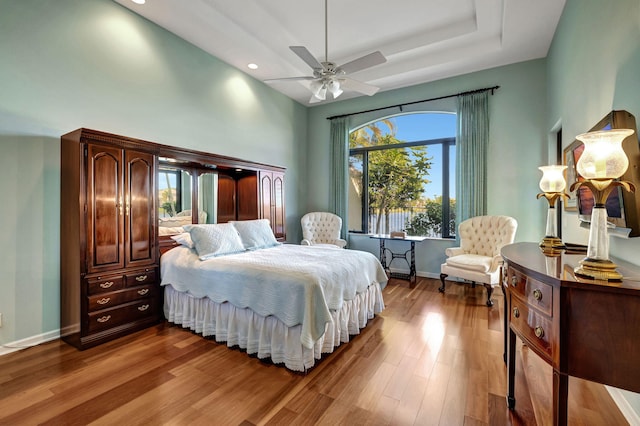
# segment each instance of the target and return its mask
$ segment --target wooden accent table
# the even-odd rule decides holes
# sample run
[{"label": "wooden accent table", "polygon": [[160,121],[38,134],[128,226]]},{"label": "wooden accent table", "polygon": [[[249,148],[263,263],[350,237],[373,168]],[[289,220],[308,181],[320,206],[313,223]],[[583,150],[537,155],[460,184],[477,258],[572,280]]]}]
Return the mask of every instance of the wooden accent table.
[{"label": "wooden accent table", "polygon": [[568,378],[572,376],[640,393],[640,369],[637,365],[640,355],[640,266],[613,259],[624,278],[620,283],[582,279],[575,276],[572,270],[585,255],[560,253],[554,257],[544,255],[537,243],[516,243],[504,247],[501,252],[504,259],[502,286],[505,296],[505,313],[506,355],[508,370],[507,404],[509,408],[515,408],[515,397],[514,388],[516,335],[532,350],[553,367],[553,425],[567,425]]},{"label": "wooden accent table", "polygon": [[[369,237],[380,241],[380,261],[388,276],[390,277],[408,280],[411,286],[415,285],[417,276],[415,264],[415,243],[424,241],[428,237],[416,236],[409,236],[402,238],[398,238],[392,237],[388,234],[374,234]],[[388,240],[410,242],[410,249],[403,253],[394,252],[385,246],[385,240]],[[409,267],[409,274],[389,272],[390,264],[397,258],[404,259]],[[387,252],[390,254],[391,258],[387,264]],[[410,258],[406,257],[410,254]]]}]

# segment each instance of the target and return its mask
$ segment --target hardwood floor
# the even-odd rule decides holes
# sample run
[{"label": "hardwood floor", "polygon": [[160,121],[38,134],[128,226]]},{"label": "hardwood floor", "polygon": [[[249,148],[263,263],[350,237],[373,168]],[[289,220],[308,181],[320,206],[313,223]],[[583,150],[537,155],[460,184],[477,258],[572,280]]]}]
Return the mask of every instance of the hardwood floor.
[{"label": "hardwood floor", "polygon": [[[508,410],[505,403],[506,375],[503,359],[502,309],[503,297],[499,290],[494,292],[494,308],[486,308],[484,287],[450,284],[445,295],[438,293],[436,280],[421,279],[413,290],[404,281],[392,280],[384,291],[386,309],[349,343],[324,358],[306,375],[294,373],[174,326],[161,325],[82,352],[58,340],[0,357],[0,425],[63,424],[125,425],[148,424],[268,425],[317,424],[466,425],[551,425],[551,368],[532,352],[518,343],[516,410]],[[572,378],[570,383],[569,423],[577,425],[623,425],[627,423],[603,386]]]}]

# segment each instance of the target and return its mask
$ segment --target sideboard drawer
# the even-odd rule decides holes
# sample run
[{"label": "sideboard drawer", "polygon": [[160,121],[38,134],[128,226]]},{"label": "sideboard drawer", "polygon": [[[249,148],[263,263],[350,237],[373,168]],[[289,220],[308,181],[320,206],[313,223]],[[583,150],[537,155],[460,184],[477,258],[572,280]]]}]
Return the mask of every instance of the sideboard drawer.
[{"label": "sideboard drawer", "polygon": [[553,291],[552,286],[529,277],[512,268],[508,268],[508,276],[507,278],[510,289],[524,298],[530,306],[540,310],[549,316],[553,316]]},{"label": "sideboard drawer", "polygon": [[526,302],[518,297],[511,295],[511,299],[509,316],[510,324],[514,331],[523,338],[531,345],[535,346],[539,352],[547,355],[547,361],[550,361],[552,356],[553,336],[553,330],[551,318],[535,309],[530,309]]},{"label": "sideboard drawer", "polygon": [[138,288],[122,290],[118,291],[95,295],[89,297],[88,300],[89,305],[88,306],[89,312],[110,308],[123,303],[143,298],[147,298],[154,295],[155,287],[152,283]]},{"label": "sideboard drawer", "polygon": [[88,327],[89,333],[112,328],[124,324],[132,322],[152,316],[157,312],[153,304],[154,300],[150,298],[146,298],[141,300],[125,304],[114,308],[101,310],[93,313],[89,313],[89,322]]}]

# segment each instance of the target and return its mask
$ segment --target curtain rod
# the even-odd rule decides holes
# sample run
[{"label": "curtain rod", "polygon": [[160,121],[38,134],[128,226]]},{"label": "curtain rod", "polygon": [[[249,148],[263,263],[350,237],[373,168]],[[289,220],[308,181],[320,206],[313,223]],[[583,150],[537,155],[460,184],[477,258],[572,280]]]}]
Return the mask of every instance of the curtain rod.
[{"label": "curtain rod", "polygon": [[332,116],[327,118],[329,120],[336,118],[346,117],[354,115],[377,111],[393,108],[397,108],[399,107],[402,112],[402,107],[404,106],[431,101],[444,99],[458,96],[471,94],[488,91],[493,95],[494,91],[500,88],[500,86],[494,86],[485,88],[462,92],[455,94],[448,95],[427,99],[383,107],[382,107],[350,113]]}]

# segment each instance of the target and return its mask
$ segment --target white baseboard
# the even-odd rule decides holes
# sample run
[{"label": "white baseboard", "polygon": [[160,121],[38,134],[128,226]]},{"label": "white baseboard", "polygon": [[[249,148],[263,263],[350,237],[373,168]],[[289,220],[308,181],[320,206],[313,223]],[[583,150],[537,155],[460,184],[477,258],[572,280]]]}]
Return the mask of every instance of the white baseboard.
[{"label": "white baseboard", "polygon": [[60,330],[58,329],[16,341],[0,345],[0,356],[15,352],[24,349],[43,343],[57,339],[60,337]]},{"label": "white baseboard", "polygon": [[640,426],[640,416],[634,409],[624,396],[620,389],[608,386],[605,387],[627,421],[629,422],[630,426]]}]

